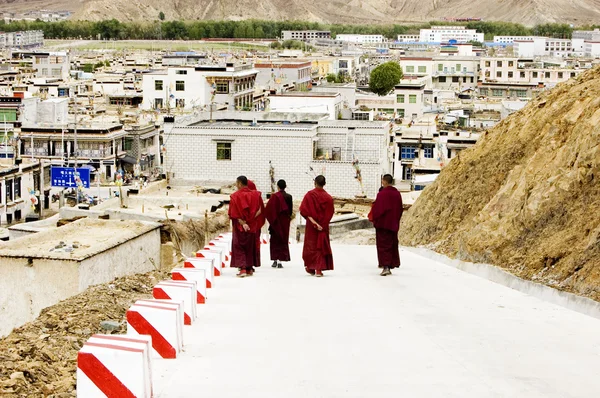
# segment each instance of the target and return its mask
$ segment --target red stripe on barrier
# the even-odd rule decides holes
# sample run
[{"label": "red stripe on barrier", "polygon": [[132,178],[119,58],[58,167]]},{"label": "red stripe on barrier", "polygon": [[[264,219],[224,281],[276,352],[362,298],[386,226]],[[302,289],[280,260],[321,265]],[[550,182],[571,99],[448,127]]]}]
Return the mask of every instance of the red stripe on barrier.
[{"label": "red stripe on barrier", "polygon": [[140,335],[150,335],[152,338],[152,347],[164,358],[176,358],[176,350],[142,315],[137,312],[132,310],[128,310],[126,315],[127,321]]},{"label": "red stripe on barrier", "polygon": [[109,370],[91,353],[78,352],[78,367],[96,386],[103,393],[109,398],[136,398],[134,394]]},{"label": "red stripe on barrier", "polygon": [[[177,272],[173,272],[172,275],[172,279],[175,280],[183,281],[187,281],[183,275],[180,274],[182,273]],[[199,292],[197,292],[197,304],[205,304],[205,297]]]},{"label": "red stripe on barrier", "polygon": [[[153,291],[153,297],[156,299],[171,299],[171,297],[162,289],[154,286]],[[191,319],[189,315],[184,312],[184,325],[191,325]]]}]

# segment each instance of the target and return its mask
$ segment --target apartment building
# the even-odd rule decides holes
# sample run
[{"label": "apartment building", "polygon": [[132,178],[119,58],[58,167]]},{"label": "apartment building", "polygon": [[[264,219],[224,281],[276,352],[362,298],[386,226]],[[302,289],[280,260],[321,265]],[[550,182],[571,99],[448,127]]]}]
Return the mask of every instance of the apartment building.
[{"label": "apartment building", "polygon": [[597,42],[600,41],[600,29],[597,28],[591,31],[585,31],[577,30],[573,31],[572,35],[572,39],[581,39],[585,41]]},{"label": "apartment building", "polygon": [[548,86],[552,86],[575,77],[584,71],[581,69],[575,69],[559,63],[551,63],[521,58],[503,58],[488,57],[481,59],[480,64],[481,74],[480,79],[483,81],[491,81],[515,83],[532,83],[536,84],[541,83]]},{"label": "apartment building", "polygon": [[70,61],[66,52],[49,52],[39,53],[37,52],[32,54],[33,56],[33,69],[35,69],[35,74],[36,78],[58,78],[64,80],[68,78],[70,70]]},{"label": "apartment building", "polygon": [[412,80],[402,80],[394,89],[395,102],[394,106],[396,117],[414,121],[417,120],[423,116],[424,108],[424,96],[426,85],[425,79],[416,79]]},{"label": "apartment building", "polygon": [[433,26],[429,29],[421,29],[419,42],[430,43],[447,43],[455,40],[458,43],[467,43],[472,41],[483,42],[484,40],[484,33],[479,33],[474,29],[467,29],[463,26]]},{"label": "apartment building", "polygon": [[432,60],[433,70],[431,77],[431,86],[436,89],[457,90],[463,90],[469,88],[473,88],[476,86],[480,62],[479,57],[462,57],[456,56],[454,57],[436,57]]},{"label": "apartment building", "polygon": [[142,106],[143,109],[170,109],[177,108],[190,110],[196,107],[203,108],[213,104],[218,108],[253,109],[255,83],[258,71],[250,65],[238,65],[228,64],[224,66],[212,66],[208,65],[196,66],[175,67],[151,72],[143,75],[142,85],[144,98]]},{"label": "apartment building", "polygon": [[420,40],[420,35],[398,35],[397,38],[397,42],[402,43],[412,43],[419,42]]},{"label": "apartment building", "polygon": [[322,39],[331,39],[331,31],[303,30],[299,30],[297,31],[282,31],[282,40],[291,40],[310,41]]},{"label": "apartment building", "polygon": [[570,39],[560,39],[544,37],[530,37],[532,38],[514,40],[513,45],[513,51],[515,56],[522,57],[541,57],[545,56],[550,57],[566,57],[575,55],[583,49],[583,43],[580,38],[574,42]]},{"label": "apartment building", "polygon": [[43,31],[39,30],[33,30],[29,31],[3,32],[0,32],[0,48],[18,48],[22,49],[35,47],[43,45],[44,39],[44,35]]},{"label": "apartment building", "polygon": [[493,42],[496,44],[504,45],[506,46],[513,45],[515,41],[526,41],[533,40],[535,36],[494,36]]}]

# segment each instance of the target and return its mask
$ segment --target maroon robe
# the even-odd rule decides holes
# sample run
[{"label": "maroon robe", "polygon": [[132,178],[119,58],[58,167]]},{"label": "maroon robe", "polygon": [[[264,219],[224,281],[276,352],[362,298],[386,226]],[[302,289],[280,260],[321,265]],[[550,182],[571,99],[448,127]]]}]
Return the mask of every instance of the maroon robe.
[{"label": "maroon robe", "polygon": [[[231,267],[249,270],[254,266],[261,265],[255,263],[257,250],[256,239],[257,234],[264,223],[264,219],[263,215],[255,216],[259,210],[264,214],[264,205],[259,192],[250,190],[246,186],[232,194],[230,198],[229,211],[229,216],[232,220],[233,226],[232,256]],[[238,220],[243,219],[251,229],[245,232]]]},{"label": "maroon robe", "polygon": [[289,237],[292,209],[289,202],[293,202],[291,196],[284,191],[280,191],[272,194],[265,208],[265,216],[269,223],[269,231],[271,236],[270,243],[270,253],[272,261],[290,261],[289,242]]},{"label": "maroon robe", "polygon": [[[261,230],[260,227],[256,233],[255,239],[256,245],[255,256],[254,263],[256,267],[260,267],[261,263],[261,249],[260,251],[261,243]],[[260,191],[258,191],[256,186],[254,182],[248,179],[248,188],[252,191],[258,192],[261,198],[261,203],[265,204],[262,201],[262,195]],[[265,222],[264,212],[262,211],[260,216],[262,221],[261,229]]]},{"label": "maroon robe", "polygon": [[[323,189],[316,188],[308,192],[303,199],[300,208],[301,215],[307,220],[306,224],[303,251],[302,257],[308,270],[316,271],[333,270],[334,266],[329,236],[329,224],[334,214],[334,205],[332,197]],[[309,217],[311,217],[323,228],[321,232],[310,222]]]},{"label": "maroon robe", "polygon": [[400,264],[398,233],[400,220],[403,212],[402,198],[400,193],[394,186],[389,186],[380,190],[372,207],[369,217],[376,229],[376,244],[378,256],[379,267],[398,268]]}]

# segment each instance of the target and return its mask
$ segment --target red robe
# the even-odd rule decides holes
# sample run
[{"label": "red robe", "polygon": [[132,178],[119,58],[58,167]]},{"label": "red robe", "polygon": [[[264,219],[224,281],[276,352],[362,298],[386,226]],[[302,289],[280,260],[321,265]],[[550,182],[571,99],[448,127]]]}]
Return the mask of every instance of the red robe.
[{"label": "red robe", "polygon": [[402,198],[400,192],[391,185],[382,189],[378,194],[370,212],[369,217],[376,229],[376,244],[378,256],[379,267],[398,268],[400,264],[398,234],[400,220],[403,212]]},{"label": "red robe", "polygon": [[[306,225],[303,252],[302,256],[307,269],[316,271],[333,270],[334,266],[329,236],[329,224],[334,214],[334,205],[332,197],[324,190],[316,188],[308,192],[303,199],[300,208],[301,215],[307,220]],[[307,217],[311,217],[323,228],[322,232],[317,230]]]},{"label": "red robe", "polygon": [[[264,214],[264,205],[260,193],[256,191],[252,191],[246,187],[239,190],[232,194],[230,198],[229,211],[228,212],[233,224],[233,231],[232,254],[231,267],[247,269],[261,265],[256,263],[256,254],[257,248],[256,241],[256,237],[264,223],[264,219],[263,215],[255,216],[259,210]],[[250,228],[250,231],[245,231],[238,221],[240,219],[244,220]]]},{"label": "red robe", "polygon": [[286,194],[291,202],[291,196],[282,191],[272,194],[265,208],[265,216],[269,223],[269,231],[271,235],[270,244],[270,248],[271,260],[290,261],[289,244],[289,237],[292,209],[286,199]]},{"label": "red robe", "polygon": [[[255,241],[256,243],[255,258],[254,262],[256,267],[259,267],[261,263],[261,252],[260,248],[261,244],[261,231],[260,227],[256,232]],[[264,206],[264,202],[262,200],[262,195],[260,191],[257,191],[257,188],[254,182],[248,179],[248,183],[247,187],[252,191],[258,192],[261,198],[261,202]],[[264,207],[262,212],[261,210],[261,215],[259,216],[261,221],[261,228],[265,223],[264,211]]]}]

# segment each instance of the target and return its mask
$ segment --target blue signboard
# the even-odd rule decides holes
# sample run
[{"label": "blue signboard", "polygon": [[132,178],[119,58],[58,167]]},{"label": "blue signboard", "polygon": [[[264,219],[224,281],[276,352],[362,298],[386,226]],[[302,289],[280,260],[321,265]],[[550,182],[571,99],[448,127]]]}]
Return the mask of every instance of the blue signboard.
[{"label": "blue signboard", "polygon": [[90,188],[90,168],[78,168],[76,171],[75,168],[69,167],[57,167],[53,166],[51,169],[51,187],[56,187],[77,188],[76,176],[80,178],[84,188]]}]

